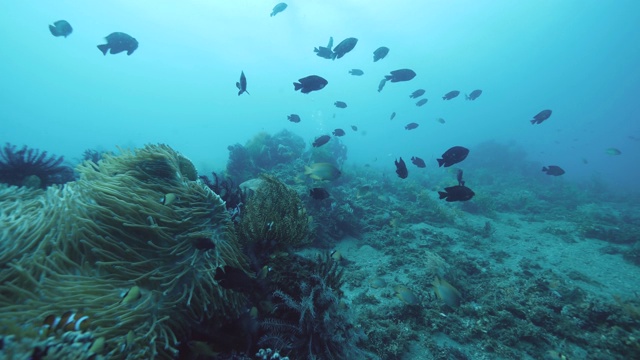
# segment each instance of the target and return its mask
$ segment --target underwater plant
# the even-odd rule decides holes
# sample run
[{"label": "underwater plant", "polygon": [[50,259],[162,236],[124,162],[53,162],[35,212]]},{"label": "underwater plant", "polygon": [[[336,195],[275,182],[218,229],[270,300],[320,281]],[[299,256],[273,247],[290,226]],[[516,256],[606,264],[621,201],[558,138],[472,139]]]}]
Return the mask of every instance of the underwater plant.
[{"label": "underwater plant", "polygon": [[56,184],[62,184],[74,180],[74,172],[70,167],[61,165],[64,161],[64,157],[48,156],[46,151],[29,148],[25,145],[22,149],[17,150],[16,146],[6,143],[4,147],[0,151],[0,182],[17,186],[24,186],[34,188],[43,188]]}]

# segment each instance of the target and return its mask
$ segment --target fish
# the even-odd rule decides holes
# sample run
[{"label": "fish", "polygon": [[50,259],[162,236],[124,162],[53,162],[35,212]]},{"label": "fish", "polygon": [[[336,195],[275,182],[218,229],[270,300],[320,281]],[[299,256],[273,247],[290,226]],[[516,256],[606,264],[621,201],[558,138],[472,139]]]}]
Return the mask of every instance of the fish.
[{"label": "fish", "polygon": [[333,53],[332,58],[333,60],[342,58],[345,54],[351,51],[356,45],[359,39],[351,37],[346,39],[341,42],[333,49]]},{"label": "fish", "polygon": [[405,127],[406,130],[410,130],[415,129],[420,125],[414,122],[411,123],[407,124]]},{"label": "fish", "polygon": [[382,79],[379,83],[378,88],[378,92],[381,92],[385,85],[386,85],[387,79]]},{"label": "fish", "polygon": [[442,156],[442,159],[436,159],[440,167],[444,165],[444,167],[448,167],[464,160],[468,155],[469,150],[461,146],[454,146],[446,151]]},{"label": "fish", "polygon": [[299,123],[301,120],[300,116],[296,114],[290,114],[292,115],[288,115],[287,118],[290,122],[297,123]]},{"label": "fish", "polygon": [[439,199],[446,199],[447,202],[466,201],[472,198],[475,194],[471,189],[463,185],[457,185],[455,186],[447,187],[444,192],[442,191],[438,191]]},{"label": "fish", "polygon": [[174,193],[166,193],[161,199],[161,204],[166,206],[170,205],[177,199],[177,195]]},{"label": "fish", "polygon": [[315,163],[305,167],[304,175],[308,175],[311,179],[316,180],[334,180],[341,176],[340,170],[336,168],[333,164],[327,163]]},{"label": "fish", "polygon": [[474,90],[469,94],[470,95],[465,94],[466,100],[472,100],[472,101],[476,99],[482,94],[482,90],[478,89]]},{"label": "fish", "polygon": [[315,75],[311,75],[300,79],[296,82],[293,83],[294,87],[294,92],[299,90],[306,95],[312,91],[317,91],[322,89],[328,84],[327,80],[319,76]]},{"label": "fish", "polygon": [[53,36],[58,37],[62,36],[66,38],[67,36],[71,34],[73,30],[70,24],[65,20],[59,20],[55,22],[54,21],[53,25],[49,25],[49,29],[50,31]]},{"label": "fish", "polygon": [[465,181],[463,179],[463,170],[459,169],[458,168],[456,176],[458,183],[460,186],[464,186],[465,185]]},{"label": "fish", "polygon": [[437,118],[436,121],[442,124],[445,124],[446,120],[445,122],[445,119],[441,118]]},{"label": "fish", "polygon": [[423,95],[424,95],[425,91],[424,89],[417,89],[419,90],[415,90],[411,95],[409,95],[410,98],[414,98],[414,99],[419,97]]},{"label": "fish", "polygon": [[445,280],[440,278],[437,275],[432,283],[432,285],[435,293],[437,297],[445,302],[445,304],[452,308],[455,308],[459,306],[461,301],[461,293],[454,287]]},{"label": "fish", "polygon": [[219,285],[226,289],[249,292],[254,288],[254,279],[243,270],[225,264],[223,267],[217,267],[215,272],[214,279]]},{"label": "fish", "polygon": [[201,250],[211,250],[215,249],[215,244],[211,238],[205,237],[199,237],[195,239],[194,238],[193,244],[196,249]]},{"label": "fish", "polygon": [[613,156],[621,155],[622,152],[619,149],[615,148],[610,148],[606,149],[606,154]]},{"label": "fish", "polygon": [[98,49],[105,55],[109,52],[111,54],[117,54],[126,51],[127,55],[131,55],[138,47],[138,41],[134,38],[127,34],[122,32],[115,32],[108,35],[105,39],[107,40],[107,44],[97,45]]},{"label": "fish", "polygon": [[414,157],[411,158],[412,163],[419,168],[425,168],[426,166],[426,164],[423,159],[414,156]]},{"label": "fish", "polygon": [[410,290],[405,286],[403,285],[398,285],[394,287],[395,294],[396,292],[396,297],[397,297],[406,304],[409,305],[419,305],[420,302],[417,296]]},{"label": "fish", "polygon": [[428,102],[428,99],[424,98],[422,99],[417,102],[416,101],[416,106],[420,107],[421,106],[422,106]]},{"label": "fish", "polygon": [[239,89],[238,96],[245,92],[249,95],[250,95],[246,89],[247,87],[247,81],[243,71],[241,71],[241,74],[239,82],[236,82],[236,87]]},{"label": "fish", "polygon": [[326,199],[330,197],[330,195],[325,189],[321,188],[314,188],[310,190],[310,195],[313,199],[318,200],[322,200]]},{"label": "fish", "polygon": [[373,61],[376,62],[379,60],[384,59],[387,55],[389,51],[389,48],[383,46],[378,48],[373,52]]},{"label": "fish", "polygon": [[416,74],[413,70],[409,69],[399,69],[390,72],[390,75],[385,75],[385,79],[390,81],[393,82],[399,82],[408,81],[412,79],[416,76]]},{"label": "fish", "polygon": [[327,59],[332,59],[333,55],[333,51],[331,50],[333,46],[333,37],[330,37],[327,47],[324,47],[320,46],[316,48],[314,48],[314,52],[315,52],[317,56]]},{"label": "fish", "polygon": [[349,71],[349,74],[356,76],[361,76],[365,73],[362,70],[358,69],[353,69]]},{"label": "fish", "polygon": [[319,147],[325,144],[331,139],[329,135],[323,135],[316,138],[312,144],[313,147]]},{"label": "fish", "polygon": [[331,133],[335,136],[340,137],[345,135],[346,134],[344,130],[339,128],[337,128]]},{"label": "fish", "polygon": [[264,265],[256,274],[256,279],[260,280],[264,280],[272,269],[272,268],[267,265]]},{"label": "fish", "polygon": [[390,120],[393,120],[395,118],[396,114],[396,112],[392,112],[390,116]]},{"label": "fish", "polygon": [[130,304],[140,299],[142,295],[138,286],[132,286],[128,291],[124,293],[120,302],[122,304],[126,304],[124,305]]},{"label": "fish", "polygon": [[543,110],[534,116],[534,119],[533,119],[529,121],[533,124],[540,124],[546,120],[551,116],[552,112],[552,110],[546,109],[547,110]]},{"label": "fish", "polygon": [[86,358],[88,359],[93,359],[97,358],[97,355],[103,353],[104,349],[105,349],[106,339],[104,336],[102,336],[96,339],[95,339],[91,345],[87,350],[86,354],[90,356]]},{"label": "fish", "polygon": [[565,172],[563,169],[558,166],[552,165],[548,166],[546,166],[542,168],[542,171],[546,173],[548,175],[556,176],[560,176],[564,174]]},{"label": "fish", "polygon": [[204,341],[190,340],[186,344],[188,348],[192,355],[195,355],[195,358],[200,358],[201,356],[207,358],[213,358],[220,354],[220,352],[214,350],[213,345]]},{"label": "fish", "polygon": [[345,102],[341,101],[338,101],[334,102],[334,105],[339,108],[347,108],[347,104]]},{"label": "fish", "polygon": [[454,98],[458,96],[460,92],[461,91],[454,90],[447,93],[442,97],[444,101],[445,100],[449,100]]},{"label": "fish", "polygon": [[358,131],[358,127],[355,125],[351,125],[351,129],[354,131]]},{"label": "fish", "polygon": [[75,331],[79,331],[84,332],[89,328],[90,322],[89,316],[73,311],[68,311],[59,316],[53,315],[49,315],[44,319],[41,332],[47,335],[48,337],[51,332],[55,332],[61,330],[62,332]]},{"label": "fish", "polygon": [[272,14],[271,12],[270,17],[272,17],[283,11],[287,8],[288,5],[286,3],[282,2],[274,6],[273,10],[272,8]]},{"label": "fish", "polygon": [[404,179],[408,177],[408,170],[405,163],[401,157],[400,158],[398,162],[398,160],[394,160],[394,161],[396,168],[396,172],[397,174],[400,178]]},{"label": "fish", "polygon": [[369,282],[370,286],[375,289],[382,288],[386,287],[387,284],[385,280],[381,278],[377,277],[372,279]]}]

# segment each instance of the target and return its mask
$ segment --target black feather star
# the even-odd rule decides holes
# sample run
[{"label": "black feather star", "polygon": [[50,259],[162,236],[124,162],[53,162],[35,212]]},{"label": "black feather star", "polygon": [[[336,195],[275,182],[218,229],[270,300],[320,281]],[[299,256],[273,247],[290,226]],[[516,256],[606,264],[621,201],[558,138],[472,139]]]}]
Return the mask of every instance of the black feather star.
[{"label": "black feather star", "polygon": [[42,151],[25,146],[21,149],[17,150],[16,146],[8,143],[0,151],[0,183],[4,183],[17,186],[27,186],[39,188],[45,188],[54,184],[63,184],[74,179],[74,175],[73,171],[70,167],[61,165],[64,161],[64,157],[48,156],[47,151]]}]

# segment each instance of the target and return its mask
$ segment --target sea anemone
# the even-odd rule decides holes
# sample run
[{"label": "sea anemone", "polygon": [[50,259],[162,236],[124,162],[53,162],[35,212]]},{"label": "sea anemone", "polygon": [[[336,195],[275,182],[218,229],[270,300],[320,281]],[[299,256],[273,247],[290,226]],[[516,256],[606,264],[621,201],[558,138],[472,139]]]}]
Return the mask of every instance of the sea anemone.
[{"label": "sea anemone", "polygon": [[47,156],[47,152],[29,148],[25,146],[21,149],[16,151],[16,146],[8,143],[0,151],[0,182],[17,186],[24,186],[36,188],[45,188],[54,184],[63,184],[74,179],[74,173],[71,167],[60,165],[64,162],[64,157]]}]

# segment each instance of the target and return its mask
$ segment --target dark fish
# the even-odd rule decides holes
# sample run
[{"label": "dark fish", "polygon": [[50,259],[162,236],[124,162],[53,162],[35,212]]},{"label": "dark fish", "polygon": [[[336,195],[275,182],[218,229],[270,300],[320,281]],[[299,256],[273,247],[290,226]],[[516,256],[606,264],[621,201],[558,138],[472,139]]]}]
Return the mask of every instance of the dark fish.
[{"label": "dark fish", "polygon": [[321,188],[314,188],[310,190],[310,195],[313,199],[318,200],[322,200],[326,199],[330,197],[330,195],[325,189]]},{"label": "dark fish", "polygon": [[247,274],[243,270],[229,266],[228,264],[223,267],[218,267],[215,274],[214,279],[219,285],[226,289],[228,289],[240,291],[247,292],[252,290],[254,286],[254,279]]},{"label": "dark fish", "polygon": [[423,159],[422,159],[418,157],[412,157],[411,160],[413,164],[419,168],[425,168],[426,166],[426,164]]},{"label": "dark fish", "polygon": [[533,124],[540,124],[544,121],[548,119],[551,115],[552,114],[552,110],[547,110],[544,110],[535,115],[533,120],[531,120],[529,121]]},{"label": "dark fish", "polygon": [[389,51],[389,48],[382,46],[384,47],[380,47],[373,52],[373,61],[376,62],[386,57]]},{"label": "dark fish", "polygon": [[425,93],[425,90],[423,89],[419,89],[415,91],[410,95],[410,98],[417,98],[421,96]]},{"label": "dark fish", "polygon": [[464,186],[465,185],[465,181],[463,179],[463,170],[459,169],[457,171],[457,179],[458,183],[460,186]]},{"label": "dark fish", "polygon": [[314,52],[315,52],[317,56],[327,59],[332,59],[333,57],[333,51],[331,50],[333,46],[333,37],[330,37],[327,47],[324,47],[320,46],[316,48],[314,48]]},{"label": "dark fish", "polygon": [[422,106],[428,102],[428,99],[424,98],[422,99],[417,102],[416,101],[416,106],[420,107],[421,106]]},{"label": "dark fish", "polygon": [[347,107],[347,104],[344,102],[340,101],[336,101],[334,104],[335,106],[339,108],[343,108],[343,109]]},{"label": "dark fish", "polygon": [[340,137],[345,135],[346,134],[344,130],[339,128],[337,129],[336,129],[331,133],[335,136]]},{"label": "dark fish", "polygon": [[405,163],[401,157],[400,156],[400,160],[394,160],[394,161],[396,168],[396,172],[399,177],[403,179],[407,178],[408,176],[408,170]]},{"label": "dark fish", "polygon": [[301,120],[299,115],[295,114],[290,114],[292,115],[288,115],[287,117],[289,121],[295,123],[299,123]]},{"label": "dark fish", "polygon": [[71,34],[73,30],[71,26],[67,21],[63,20],[55,21],[53,25],[49,25],[49,29],[52,35],[56,37],[62,36],[66,37]]},{"label": "dark fish", "polygon": [[449,166],[453,165],[462,161],[468,156],[469,150],[461,146],[454,146],[446,151],[442,156],[442,159],[437,159],[439,166],[449,167]]},{"label": "dark fish", "polygon": [[466,98],[466,100],[474,100],[478,98],[482,93],[482,90],[478,89],[477,89],[473,91],[468,95],[465,94]]},{"label": "dark fish", "polygon": [[621,151],[619,149],[615,148],[609,148],[605,150],[606,154],[614,156],[621,155]]},{"label": "dark fish", "polygon": [[389,80],[392,82],[397,82],[408,81],[412,79],[416,76],[416,74],[413,70],[407,69],[398,69],[400,70],[395,70],[390,72],[391,75],[386,75],[384,79]]},{"label": "dark fish", "polygon": [[472,190],[467,187],[463,185],[458,185],[445,188],[445,192],[438,191],[440,199],[446,199],[447,202],[466,201],[472,198],[476,194]]},{"label": "dark fish", "polygon": [[319,137],[315,139],[315,140],[312,144],[313,147],[319,147],[327,143],[331,138],[329,135],[323,135]]},{"label": "dark fish", "polygon": [[339,59],[352,50],[356,45],[359,39],[355,38],[347,38],[338,44],[333,50],[333,54],[332,59],[336,59],[337,58]]},{"label": "dark fish", "polygon": [[562,175],[566,172],[563,169],[558,166],[551,165],[547,167],[543,167],[541,171],[546,172],[547,175],[558,176]]},{"label": "dark fish", "polygon": [[354,125],[351,126],[351,127],[353,131],[358,131],[358,127]]},{"label": "dark fish", "polygon": [[356,76],[360,76],[364,74],[364,72],[362,70],[358,69],[353,69],[349,71],[350,74]]},{"label": "dark fish", "polygon": [[381,92],[384,87],[386,83],[387,79],[383,79],[379,82],[378,91],[379,92]]},{"label": "dark fish", "polygon": [[125,33],[119,32],[115,32],[108,35],[105,39],[107,40],[107,44],[99,45],[97,46],[100,51],[105,55],[109,52],[111,54],[117,54],[127,50],[127,55],[131,55],[138,47],[138,42],[136,39]]},{"label": "dark fish", "polygon": [[272,17],[283,11],[287,8],[287,4],[285,3],[277,3],[279,4],[275,5],[270,16]]},{"label": "dark fish", "polygon": [[311,75],[300,79],[298,81],[293,83],[295,91],[299,90],[303,93],[307,94],[311,92],[311,91],[315,91],[323,89],[328,83],[325,79],[319,76],[315,75]]},{"label": "dark fish", "polygon": [[396,116],[396,112],[392,112],[392,114],[390,116],[390,120],[393,120],[395,117]]},{"label": "dark fish", "polygon": [[460,94],[460,91],[455,90],[447,93],[443,96],[443,100],[448,100],[452,99],[456,97]]},{"label": "dark fish", "polygon": [[194,247],[199,250],[210,250],[215,249],[215,245],[212,239],[204,237],[198,237],[200,238],[196,238],[193,242]]},{"label": "dark fish", "polygon": [[236,87],[239,89],[238,96],[245,92],[249,95],[250,95],[247,90],[247,80],[242,70],[239,82],[236,82]]},{"label": "dark fish", "polygon": [[407,124],[405,127],[406,130],[410,130],[415,129],[420,125],[414,122],[411,123]]}]

